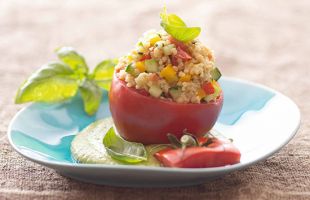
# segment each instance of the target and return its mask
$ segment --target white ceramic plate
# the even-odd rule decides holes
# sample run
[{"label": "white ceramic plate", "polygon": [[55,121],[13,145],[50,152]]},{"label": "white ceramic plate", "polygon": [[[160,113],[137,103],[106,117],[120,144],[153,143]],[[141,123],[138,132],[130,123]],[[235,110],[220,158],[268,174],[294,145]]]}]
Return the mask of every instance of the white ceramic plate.
[{"label": "white ceramic plate", "polygon": [[232,139],[241,152],[241,162],[235,165],[215,168],[191,169],[185,169],[120,165],[118,166],[91,164],[83,164],[75,163],[71,157],[70,146],[73,136],[94,121],[110,115],[107,96],[105,92],[100,109],[95,116],[89,117],[83,112],[81,99],[77,97],[69,102],[54,105],[38,104],[33,104],[18,112],[9,126],[8,135],[11,144],[16,151],[26,158],[35,162],[54,169],[61,174],[80,180],[93,183],[120,186],[159,187],[193,185],[203,183],[210,179],[244,168],[269,157],[280,149],[291,140],[297,131],[300,123],[300,112],[295,103],[287,97],[276,91],[261,85],[231,78],[222,77],[220,83],[224,92],[224,106],[215,127],[222,135]]}]

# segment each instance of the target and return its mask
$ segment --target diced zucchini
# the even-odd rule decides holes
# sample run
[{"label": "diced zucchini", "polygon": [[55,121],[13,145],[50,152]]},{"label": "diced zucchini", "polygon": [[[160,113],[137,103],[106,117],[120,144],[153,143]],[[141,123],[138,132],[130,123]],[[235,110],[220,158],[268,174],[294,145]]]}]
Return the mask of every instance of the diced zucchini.
[{"label": "diced zucchini", "polygon": [[216,82],[219,78],[220,80],[221,74],[221,73],[217,67],[215,67],[211,72],[212,80],[213,78]]},{"label": "diced zucchini", "polygon": [[207,95],[204,99],[204,101],[209,102],[216,99],[217,96],[214,94],[211,94]]},{"label": "diced zucchini", "polygon": [[172,87],[169,91],[169,93],[174,100],[178,99],[177,98],[181,96],[181,88],[175,87],[173,89]]},{"label": "diced zucchini", "polygon": [[137,75],[134,68],[132,67],[132,63],[128,65],[127,65],[125,69],[125,73],[126,72],[132,75],[132,76],[136,76]]},{"label": "diced zucchini", "polygon": [[145,65],[146,71],[151,73],[156,72],[158,72],[158,64],[156,60],[154,59],[148,59],[150,60],[145,60]]},{"label": "diced zucchini", "polygon": [[151,95],[152,96],[157,98],[161,96],[162,92],[161,88],[159,86],[153,85],[152,85],[149,90],[149,92]]}]

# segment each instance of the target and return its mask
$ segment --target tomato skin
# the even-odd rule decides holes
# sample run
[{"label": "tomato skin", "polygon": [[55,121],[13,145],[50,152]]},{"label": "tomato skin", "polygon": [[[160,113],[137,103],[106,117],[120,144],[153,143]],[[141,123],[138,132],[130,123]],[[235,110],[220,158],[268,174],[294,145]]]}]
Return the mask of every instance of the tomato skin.
[{"label": "tomato skin", "polygon": [[167,148],[160,151],[154,154],[155,158],[156,158],[166,167],[191,168],[202,168],[217,167],[235,164],[240,162],[240,158],[241,156],[240,151],[231,143],[218,140],[213,143],[207,147],[189,147],[183,150],[181,149],[175,149]]},{"label": "tomato skin", "polygon": [[148,92],[144,89],[135,90],[138,92],[138,93],[144,96],[150,96],[149,92]]},{"label": "tomato skin", "polygon": [[141,94],[132,88],[128,88],[125,82],[119,79],[114,75],[112,82],[111,89],[109,93],[109,98],[110,110],[116,127],[120,135],[127,140],[145,144],[168,143],[167,133],[175,134],[179,139],[183,134],[184,129],[197,136],[201,136],[211,129],[215,123],[221,110],[223,103],[223,97],[222,93],[216,102],[197,104],[182,104],[154,98],[150,96],[146,96]]}]

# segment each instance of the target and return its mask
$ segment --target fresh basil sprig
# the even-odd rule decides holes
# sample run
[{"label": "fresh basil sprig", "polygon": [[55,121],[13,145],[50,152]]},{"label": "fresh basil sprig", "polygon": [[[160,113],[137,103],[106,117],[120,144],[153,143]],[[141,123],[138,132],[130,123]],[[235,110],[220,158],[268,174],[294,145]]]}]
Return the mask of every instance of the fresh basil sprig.
[{"label": "fresh basil sprig", "polygon": [[60,61],[51,63],[44,65],[34,73],[22,84],[17,93],[15,99],[15,103],[19,104],[29,102],[41,102],[52,103],[59,102],[70,99],[76,95],[79,90],[84,103],[84,109],[87,114],[92,115],[98,110],[102,97],[102,89],[109,90],[114,71],[114,67],[117,63],[116,59],[103,60],[94,70],[90,75],[89,73],[89,69],[84,58],[71,47],[62,47],[56,50],[56,53]]},{"label": "fresh basil sprig", "polygon": [[105,60],[99,63],[95,68],[91,76],[96,82],[99,86],[106,90],[109,90],[111,85],[111,81],[113,76],[114,70],[114,66],[117,64],[118,60],[116,59],[111,59],[109,60]]},{"label": "fresh basil sprig", "polygon": [[201,29],[200,27],[188,27],[185,23],[181,18],[174,14],[168,14],[166,10],[165,6],[160,14],[161,21],[160,25],[164,28],[164,30],[176,39],[183,42],[187,42],[192,40],[199,36]]},{"label": "fresh basil sprig", "polygon": [[120,136],[116,135],[116,134],[113,127],[111,127],[106,134],[103,139],[103,143],[108,154],[113,158],[120,161],[127,163],[137,163],[148,160],[147,159],[147,153],[145,148],[143,144],[140,143],[130,142],[123,139]]}]

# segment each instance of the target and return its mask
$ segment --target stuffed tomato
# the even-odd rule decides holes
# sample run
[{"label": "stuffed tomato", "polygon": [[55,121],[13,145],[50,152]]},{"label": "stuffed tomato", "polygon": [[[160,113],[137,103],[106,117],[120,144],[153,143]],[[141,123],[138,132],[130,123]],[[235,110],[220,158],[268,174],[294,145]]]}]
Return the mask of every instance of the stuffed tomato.
[{"label": "stuffed tomato", "polygon": [[110,109],[116,127],[120,135],[129,141],[140,142],[144,144],[164,143],[168,143],[167,132],[176,135],[179,139],[183,134],[184,129],[197,136],[201,136],[208,132],[212,128],[216,121],[222,107],[223,99],[222,93],[215,102],[198,104],[188,103],[177,103],[170,101],[155,98],[142,93],[135,89],[127,87],[125,82],[114,76],[110,93]]},{"label": "stuffed tomato", "polygon": [[111,113],[116,127],[120,135],[127,140],[145,144],[164,143],[168,143],[167,134],[169,133],[175,135],[178,139],[183,135],[185,130],[193,134],[198,137],[203,135],[209,131],[214,125],[218,117],[222,107],[223,101],[223,94],[220,86],[217,82],[221,75],[214,63],[214,57],[211,51],[197,40],[185,42],[177,40],[164,31],[149,31],[140,39],[135,48],[127,55],[121,58],[116,66],[109,96]]}]

